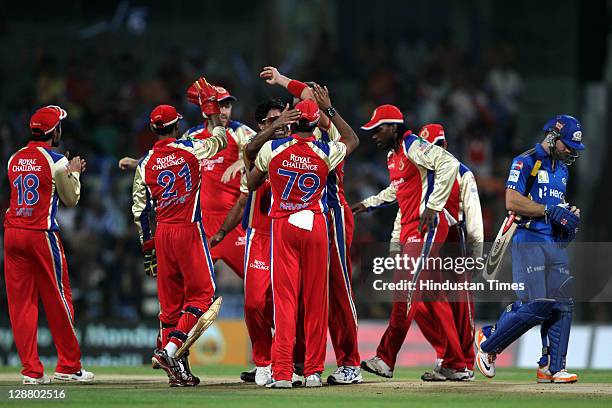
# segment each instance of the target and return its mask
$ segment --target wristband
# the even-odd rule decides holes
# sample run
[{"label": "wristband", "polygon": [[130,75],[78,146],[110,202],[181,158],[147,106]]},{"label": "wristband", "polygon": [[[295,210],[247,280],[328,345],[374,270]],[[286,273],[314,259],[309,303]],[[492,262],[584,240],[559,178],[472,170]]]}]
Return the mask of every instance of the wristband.
[{"label": "wristband", "polygon": [[287,89],[294,97],[301,98],[302,91],[308,86],[304,83],[296,80],[291,80],[288,85]]},{"label": "wristband", "polygon": [[333,106],[330,106],[324,110],[325,114],[330,118],[336,116],[337,112]]},{"label": "wristband", "polygon": [[153,239],[149,239],[151,240],[147,240],[142,243],[142,252],[149,252],[155,249],[155,244]]}]

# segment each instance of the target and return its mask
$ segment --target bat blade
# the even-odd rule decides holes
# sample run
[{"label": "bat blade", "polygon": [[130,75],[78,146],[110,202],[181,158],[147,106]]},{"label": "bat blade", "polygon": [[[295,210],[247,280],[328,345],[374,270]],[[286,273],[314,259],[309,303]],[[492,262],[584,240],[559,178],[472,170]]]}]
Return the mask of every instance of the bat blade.
[{"label": "bat blade", "polygon": [[508,246],[511,241],[517,226],[515,222],[516,218],[516,214],[510,213],[505,219],[499,231],[488,255],[482,275],[485,279],[490,280],[496,279],[497,274],[502,263],[503,258]]}]

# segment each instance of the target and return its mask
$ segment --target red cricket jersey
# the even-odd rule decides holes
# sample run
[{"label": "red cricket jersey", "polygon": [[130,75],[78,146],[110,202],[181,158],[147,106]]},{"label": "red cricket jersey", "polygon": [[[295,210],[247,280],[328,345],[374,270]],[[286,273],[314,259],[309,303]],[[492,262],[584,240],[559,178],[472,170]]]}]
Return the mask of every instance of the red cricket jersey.
[{"label": "red cricket jersey", "polygon": [[47,143],[31,141],[8,160],[8,177],[11,190],[10,195],[10,205],[5,215],[4,227],[11,227],[38,230],[58,231],[59,227],[56,218],[59,197],[57,193],[54,174],[57,170],[64,169],[68,164],[68,160],[61,154],[52,151]]},{"label": "red cricket jersey", "polygon": [[266,142],[258,154],[254,165],[262,172],[268,172],[272,191],[272,204],[269,215],[272,218],[281,218],[302,210],[310,210],[316,213],[322,213],[327,211],[327,205],[323,195],[326,185],[329,172],[338,166],[346,154],[346,144],[339,142],[329,142],[317,141],[314,135],[308,138],[301,138],[296,135],[290,137]]},{"label": "red cricket jersey", "polygon": [[[132,209],[142,242],[150,240],[152,236],[149,221],[150,212],[154,208],[157,223],[188,224],[200,221],[202,216],[200,208],[200,195],[201,179],[200,160],[211,157],[219,152],[227,144],[224,136],[214,136],[204,141],[194,140],[178,140],[171,138],[158,141],[153,148],[140,162],[135,174],[133,192],[133,204]],[[224,135],[222,130],[219,135]]]},{"label": "red cricket jersey", "polygon": [[[344,192],[344,169],[345,161],[343,160],[334,170],[330,171],[328,178],[326,192],[327,205],[338,209],[346,204],[346,200]],[[336,127],[331,123],[328,130],[315,129],[314,133],[317,139],[327,142],[332,141],[340,141],[341,137]]]},{"label": "red cricket jersey", "polygon": [[[255,133],[248,126],[236,121],[230,121],[226,131],[228,142],[228,146],[213,157],[201,160],[202,174],[202,184],[204,188],[201,193],[201,207],[204,214],[226,214],[236,202],[240,194],[240,170],[232,177],[233,170],[243,167],[242,154],[242,148]],[[187,137],[202,140],[208,139],[211,135],[205,124],[187,130]]]}]

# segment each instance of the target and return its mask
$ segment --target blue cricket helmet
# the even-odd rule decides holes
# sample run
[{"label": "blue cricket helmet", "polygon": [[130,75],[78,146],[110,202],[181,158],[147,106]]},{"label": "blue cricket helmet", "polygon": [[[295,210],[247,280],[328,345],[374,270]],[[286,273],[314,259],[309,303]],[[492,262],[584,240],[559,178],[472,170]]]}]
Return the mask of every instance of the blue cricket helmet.
[{"label": "blue cricket helmet", "polygon": [[582,143],[582,128],[580,122],[572,116],[568,115],[558,115],[547,122],[543,128],[544,132],[555,132],[561,135],[560,140],[569,147],[576,150],[584,150],[585,147]]}]

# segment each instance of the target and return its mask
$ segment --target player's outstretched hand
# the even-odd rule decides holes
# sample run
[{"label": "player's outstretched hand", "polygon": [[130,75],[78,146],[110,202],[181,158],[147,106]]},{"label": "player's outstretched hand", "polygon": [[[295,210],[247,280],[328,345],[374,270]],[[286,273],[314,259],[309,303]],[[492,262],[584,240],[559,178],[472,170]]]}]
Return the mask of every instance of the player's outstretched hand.
[{"label": "player's outstretched hand", "polygon": [[124,157],[118,161],[118,167],[122,170],[135,170],[138,165],[138,160],[135,159],[130,157]]},{"label": "player's outstretched hand", "polygon": [[353,214],[357,214],[362,213],[367,211],[367,208],[360,202],[352,205],[351,208]]},{"label": "player's outstretched hand", "polygon": [[225,237],[226,236],[226,232],[225,231],[220,229],[220,230],[211,237],[209,243],[211,248],[215,246],[221,242]]},{"label": "player's outstretched hand", "polygon": [[318,106],[320,110],[324,111],[332,106],[327,87],[321,87],[320,85],[315,83],[312,89],[313,95]]},{"label": "player's outstretched hand", "polygon": [[276,129],[283,127],[289,124],[293,123],[298,120],[300,116],[300,112],[296,109],[290,108],[288,103],[285,108],[272,124],[272,126]]},{"label": "player's outstretched hand", "polygon": [[219,92],[217,88],[213,85],[208,82],[204,77],[201,77],[193,84],[198,94],[198,101],[201,108],[202,113],[207,117],[220,114],[220,109],[218,101],[218,96]]},{"label": "player's outstretched hand", "polygon": [[78,156],[76,156],[70,160],[68,165],[67,166],[67,170],[70,172],[77,172],[82,173],[85,171],[86,167],[86,161]]},{"label": "player's outstretched hand", "polygon": [[265,79],[268,84],[272,85],[279,84],[282,77],[277,68],[270,66],[265,66],[259,74],[260,78]]}]

